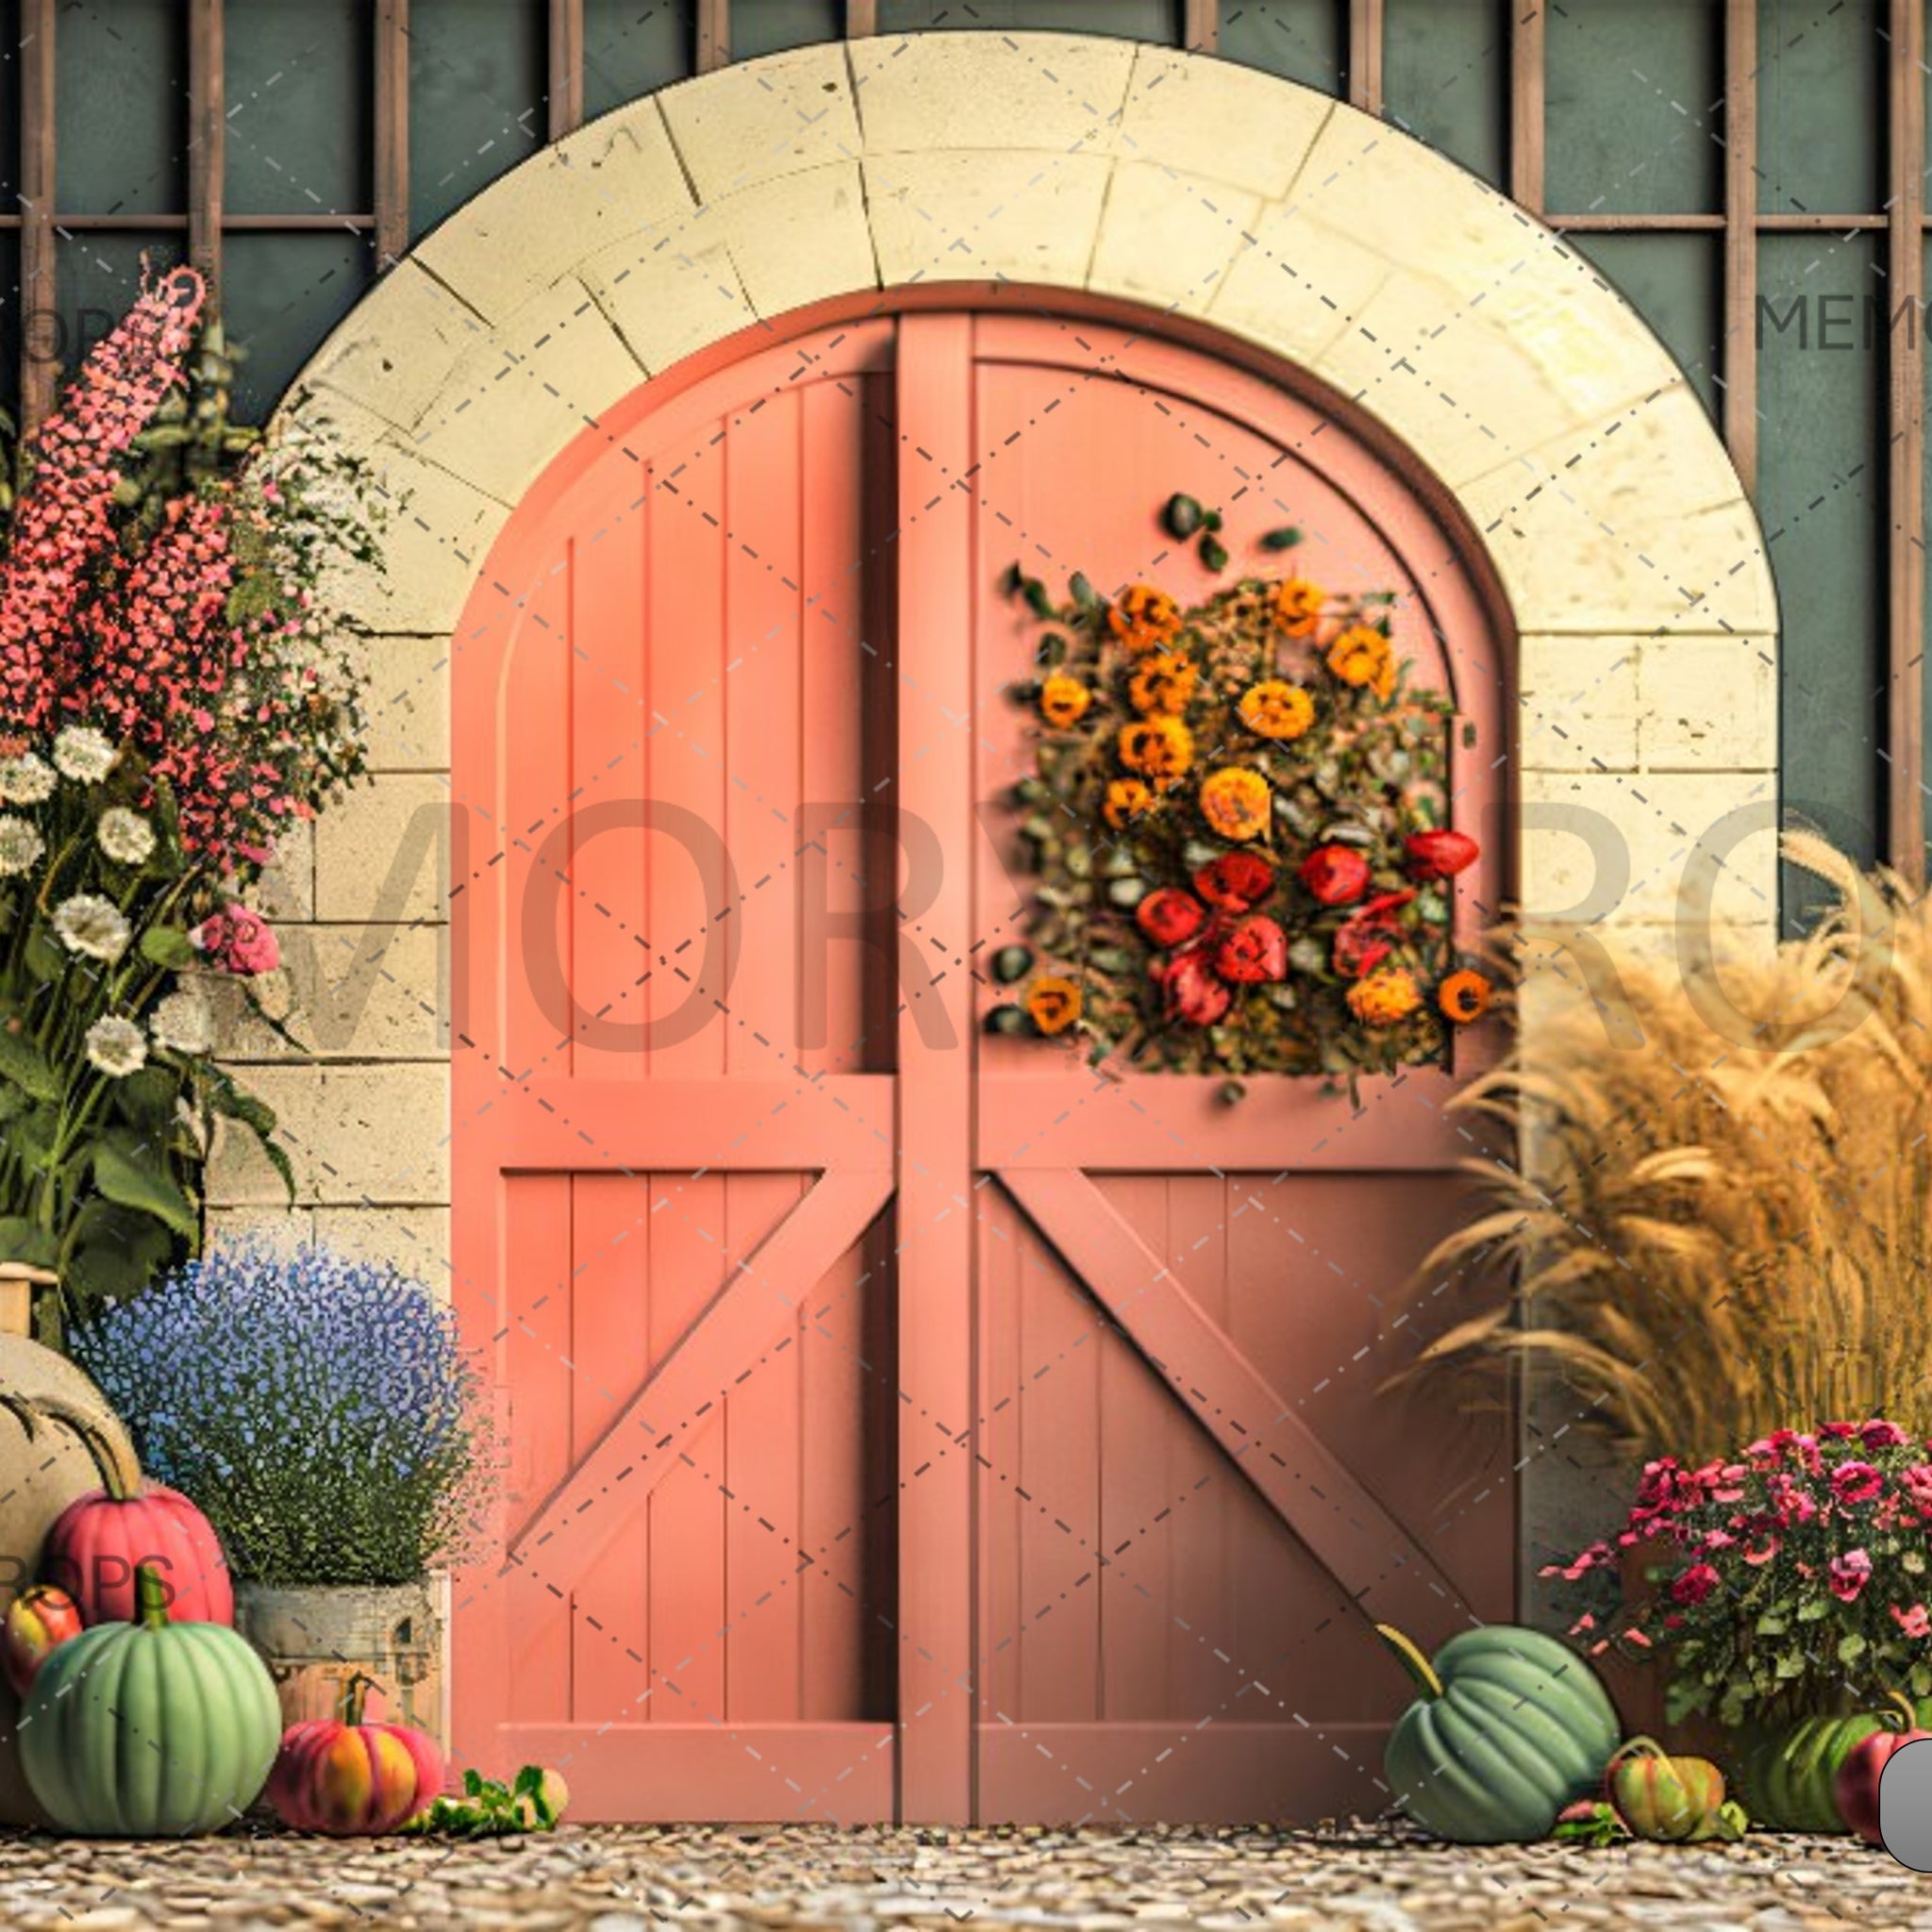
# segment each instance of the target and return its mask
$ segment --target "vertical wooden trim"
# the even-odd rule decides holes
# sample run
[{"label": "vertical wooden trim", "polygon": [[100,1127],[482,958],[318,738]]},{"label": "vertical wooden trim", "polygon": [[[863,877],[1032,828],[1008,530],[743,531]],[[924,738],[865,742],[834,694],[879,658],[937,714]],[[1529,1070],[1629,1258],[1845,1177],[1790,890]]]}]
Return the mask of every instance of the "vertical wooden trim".
[{"label": "vertical wooden trim", "polygon": [[1541,218],[1545,208],[1545,116],[1547,57],[1545,0],[1516,0],[1511,25],[1510,54],[1510,190],[1513,200]]},{"label": "vertical wooden trim", "polygon": [[924,907],[915,922],[904,922],[898,1029],[899,1114],[896,1229],[899,1358],[899,1690],[901,1818],[908,1823],[958,1823],[973,1817],[973,1719],[976,1676],[974,1607],[974,1277],[976,1219],[972,1141],[974,1051],[972,957],[975,681],[973,673],[974,598],[931,596],[930,586],[974,583],[973,492],[958,480],[972,472],[972,318],[962,314],[908,314],[899,322],[897,409],[902,469],[898,489],[898,608],[892,680],[898,694],[898,810],[910,854],[936,847],[937,880],[912,879],[908,903]]},{"label": "vertical wooden trim", "polygon": [[1756,492],[1757,462],[1757,74],[1758,65],[1757,0],[1726,0],[1724,59],[1725,223],[1724,242],[1724,431],[1732,460],[1747,491]]},{"label": "vertical wooden trim", "polygon": [[877,31],[877,0],[846,0],[845,12],[845,30],[847,38],[860,38],[874,36]]},{"label": "vertical wooden trim", "polygon": [[1221,0],[1184,0],[1183,18],[1183,46],[1187,51],[1213,54],[1218,52]]},{"label": "vertical wooden trim", "polygon": [[203,274],[208,285],[208,312],[219,313],[222,266],[222,221],[225,192],[225,114],[224,0],[191,0],[189,48],[189,207],[188,249],[190,263]]},{"label": "vertical wooden trim", "polygon": [[58,0],[23,0],[20,94],[21,143],[19,174],[21,207],[20,275],[22,314],[20,386],[23,436],[30,433],[51,409],[58,376],[57,283],[53,219],[56,187],[55,115],[56,111],[55,25]]},{"label": "vertical wooden trim", "polygon": [[376,0],[375,63],[375,141],[374,204],[375,264],[378,274],[388,269],[408,251],[409,231],[408,108],[408,0]]},{"label": "vertical wooden trim", "polygon": [[1383,63],[1385,14],[1384,0],[1350,0],[1348,65],[1350,104],[1378,117],[1383,111]]},{"label": "vertical wooden trim", "polygon": [[699,74],[708,73],[728,63],[730,59],[729,0],[697,0],[696,24],[696,69]]},{"label": "vertical wooden trim", "polygon": [[1890,529],[1889,539],[1888,848],[1891,864],[1917,889],[1924,882],[1925,859],[1924,625],[1924,171],[1926,163],[1924,0],[1890,0],[1888,282],[1891,318],[1889,335]]},{"label": "vertical wooden trim", "polygon": [[578,129],[584,120],[584,0],[548,0],[548,131],[551,142],[558,141]]}]

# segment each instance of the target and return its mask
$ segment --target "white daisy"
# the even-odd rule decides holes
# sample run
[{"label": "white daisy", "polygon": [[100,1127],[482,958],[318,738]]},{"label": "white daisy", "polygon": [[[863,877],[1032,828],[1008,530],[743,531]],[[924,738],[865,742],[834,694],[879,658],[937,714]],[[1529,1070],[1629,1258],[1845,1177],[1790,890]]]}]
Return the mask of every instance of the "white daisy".
[{"label": "white daisy", "polygon": [[92,784],[103,780],[116,760],[116,746],[101,732],[90,726],[73,725],[63,729],[57,735],[53,749],[54,763],[61,775],[77,782]]},{"label": "white daisy", "polygon": [[149,1029],[156,1047],[189,1055],[206,1055],[214,1048],[214,1013],[206,1000],[190,991],[176,991],[162,998],[150,1017]]},{"label": "white daisy", "polygon": [[108,857],[123,864],[140,865],[150,857],[155,847],[155,835],[147,820],[138,813],[125,807],[112,807],[103,813],[97,827],[98,841]]},{"label": "white daisy", "polygon": [[27,820],[11,814],[0,815],[0,876],[18,876],[30,871],[44,852],[44,841],[37,828]]},{"label": "white daisy", "polygon": [[21,805],[34,805],[43,802],[53,791],[56,782],[54,771],[36,754],[28,752],[16,757],[0,759],[0,802]]},{"label": "white daisy", "polygon": [[139,1026],[124,1016],[109,1014],[99,1019],[89,1028],[84,1040],[88,1060],[98,1070],[113,1077],[122,1077],[141,1070],[147,1058],[146,1042]]},{"label": "white daisy", "polygon": [[98,895],[83,893],[67,898],[55,911],[52,923],[57,935],[69,950],[111,963],[119,961],[130,941],[129,923],[110,901]]}]

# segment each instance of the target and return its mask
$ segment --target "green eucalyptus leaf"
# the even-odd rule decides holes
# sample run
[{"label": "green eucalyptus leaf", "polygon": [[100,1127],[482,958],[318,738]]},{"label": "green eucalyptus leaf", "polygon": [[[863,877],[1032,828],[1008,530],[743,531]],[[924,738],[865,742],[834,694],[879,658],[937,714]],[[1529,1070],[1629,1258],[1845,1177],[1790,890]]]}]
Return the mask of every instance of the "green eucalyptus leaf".
[{"label": "green eucalyptus leaf", "polygon": [[1303,532],[1298,526],[1282,526],[1266,532],[1259,540],[1260,547],[1265,551],[1278,553],[1293,548],[1303,541]]},{"label": "green eucalyptus leaf", "polygon": [[1000,948],[994,955],[991,963],[993,976],[1000,984],[1011,984],[1024,977],[1032,968],[1033,958],[1032,951],[1028,946],[1015,944]]},{"label": "green eucalyptus leaf", "polygon": [[1198,555],[1203,565],[1210,571],[1218,573],[1225,570],[1229,561],[1229,552],[1217,537],[1210,535],[1203,535],[1198,547]]},{"label": "green eucalyptus leaf", "polygon": [[1024,1037],[1031,1034],[1034,1030],[1030,1017],[1022,1007],[1010,1004],[1003,1004],[992,1008],[988,1012],[984,1024],[986,1032],[1002,1037]]},{"label": "green eucalyptus leaf", "polygon": [[1196,499],[1184,493],[1176,492],[1168,501],[1162,514],[1162,525],[1169,534],[1178,541],[1186,541],[1201,530],[1205,519],[1202,506]]},{"label": "green eucalyptus leaf", "polygon": [[1037,579],[1029,577],[1024,583],[1024,593],[1025,601],[1031,609],[1041,618],[1052,620],[1059,614],[1053,603],[1044,584]]},{"label": "green eucalyptus leaf", "polygon": [[1090,579],[1082,573],[1075,573],[1070,580],[1069,591],[1074,603],[1084,612],[1097,611],[1101,607],[1101,601]]}]

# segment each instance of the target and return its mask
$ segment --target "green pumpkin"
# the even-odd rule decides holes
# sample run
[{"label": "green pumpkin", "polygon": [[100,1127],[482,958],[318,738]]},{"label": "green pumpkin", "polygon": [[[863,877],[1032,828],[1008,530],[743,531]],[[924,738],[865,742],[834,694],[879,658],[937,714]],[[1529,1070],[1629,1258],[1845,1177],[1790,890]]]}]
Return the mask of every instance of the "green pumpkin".
[{"label": "green pumpkin", "polygon": [[1432,1664],[1408,1639],[1387,1625],[1376,1625],[1424,1693],[1396,1722],[1384,1751],[1385,1778],[1398,1804],[1414,1821],[1437,1836],[1461,1844],[1529,1841],[1546,1837],[1565,1806],[1598,1792],[1620,1734],[1616,1713],[1601,1682],[1587,1663],[1559,1641],[1528,1628],[1497,1624],[1460,1632],[1441,1647]]},{"label": "green pumpkin", "polygon": [[231,1628],[208,1623],[169,1624],[166,1588],[155,1570],[137,1569],[138,1620],[95,1625],[51,1653],[35,1678],[17,1730],[22,1766],[37,1802],[57,1826],[74,1834],[131,1838],[178,1836],[212,1830],[233,1822],[260,1793],[281,1740],[281,1715],[273,1681],[258,1656]]},{"label": "green pumpkin", "polygon": [[[1855,1748],[1887,1724],[1889,1718],[1877,1711],[1865,1711],[1843,1715],[1818,1715],[1747,1733],[1740,1755],[1741,1793],[1755,1822],[1771,1830],[1841,1833],[1847,1830],[1838,1811],[1835,1788],[1837,1772]],[[1932,1698],[1914,1703],[1916,1721],[1924,1726],[1932,1719]]]}]

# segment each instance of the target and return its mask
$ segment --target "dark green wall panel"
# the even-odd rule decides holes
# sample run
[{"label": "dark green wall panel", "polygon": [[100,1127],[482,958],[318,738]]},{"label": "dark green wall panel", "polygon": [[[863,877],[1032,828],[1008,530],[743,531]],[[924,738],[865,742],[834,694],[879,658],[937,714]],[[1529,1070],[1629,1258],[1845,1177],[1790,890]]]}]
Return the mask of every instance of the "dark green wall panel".
[{"label": "dark green wall panel", "polygon": [[1550,11],[1546,31],[1546,207],[1564,212],[1708,212],[1723,206],[1723,0],[1618,0],[1616,5],[1568,6]]},{"label": "dark green wall panel", "polygon": [[412,237],[420,236],[508,169],[534,154],[547,140],[545,10],[541,7],[505,6],[498,0],[412,0],[409,16],[410,187]]},{"label": "dark green wall panel", "polygon": [[186,207],[185,144],[181,121],[186,92],[186,40],[182,10],[173,0],[114,0],[113,6],[62,6],[58,18],[56,108],[58,136],[57,197],[60,211],[111,214],[181,212]]},{"label": "dark green wall panel", "polygon": [[224,319],[234,340],[245,349],[237,384],[236,408],[244,420],[262,421],[318,344],[366,291],[371,274],[371,253],[363,237],[324,232],[296,234],[245,233],[228,237]]},{"label": "dark green wall panel", "polygon": [[1502,185],[1507,177],[1509,64],[1507,7],[1501,0],[1387,0],[1384,88],[1387,115],[1400,127],[1443,152],[1494,185]]},{"label": "dark green wall panel", "polygon": [[139,293],[143,254],[157,272],[178,264],[184,253],[181,237],[88,232],[60,242],[57,250],[58,294],[50,344],[65,375],[71,375],[87,351],[118,321]]},{"label": "dark green wall panel", "polygon": [[1723,258],[1721,239],[1714,234],[1593,234],[1570,236],[1570,242],[1591,260],[1667,345],[1715,420],[1720,398]]},{"label": "dark green wall panel", "polygon": [[585,108],[592,118],[649,92],[690,75],[694,70],[694,25],[690,0],[585,0]]},{"label": "dark green wall panel", "polygon": [[1031,29],[1101,34],[1178,44],[1180,0],[880,0],[878,14],[881,32],[961,29]]},{"label": "dark green wall panel", "polygon": [[226,8],[226,203],[232,212],[368,212],[374,201],[370,172],[373,112],[372,34],[362,8],[318,7],[304,0],[246,0]]},{"label": "dark green wall panel", "polygon": [[795,46],[843,38],[845,10],[843,0],[734,0],[729,13],[733,58],[748,58]]},{"label": "dark green wall panel", "polygon": [[1340,96],[1347,86],[1347,0],[1229,0],[1221,21],[1220,52],[1228,58]]},{"label": "dark green wall panel", "polygon": [[1871,211],[1883,203],[1886,25],[1889,9],[1884,0],[1759,0],[1758,144],[1759,205],[1762,211],[1828,213]]}]

